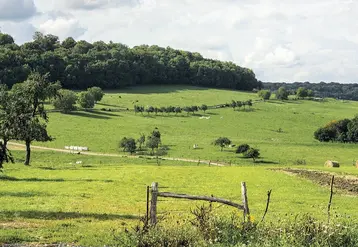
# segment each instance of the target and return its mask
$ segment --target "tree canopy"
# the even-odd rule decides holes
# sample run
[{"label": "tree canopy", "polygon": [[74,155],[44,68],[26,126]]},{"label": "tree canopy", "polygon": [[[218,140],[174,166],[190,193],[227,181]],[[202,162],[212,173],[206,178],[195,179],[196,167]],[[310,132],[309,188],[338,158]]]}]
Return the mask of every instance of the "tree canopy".
[{"label": "tree canopy", "polygon": [[50,81],[60,81],[65,89],[85,89],[95,86],[104,89],[116,89],[134,85],[165,84],[181,84],[241,90],[251,90],[262,87],[262,83],[256,79],[253,71],[248,68],[241,67],[231,62],[226,62],[205,58],[198,53],[174,49],[170,47],[165,48],[154,45],[139,45],[131,48],[121,43],[105,42],[99,41],[92,43],[83,40],[77,41],[70,37],[65,39],[61,43],[58,37],[50,34],[45,35],[36,31],[32,41],[19,45],[15,44],[13,38],[9,35],[0,33],[0,82],[12,87],[15,83],[25,81],[31,71],[37,71],[43,74],[48,73]]}]

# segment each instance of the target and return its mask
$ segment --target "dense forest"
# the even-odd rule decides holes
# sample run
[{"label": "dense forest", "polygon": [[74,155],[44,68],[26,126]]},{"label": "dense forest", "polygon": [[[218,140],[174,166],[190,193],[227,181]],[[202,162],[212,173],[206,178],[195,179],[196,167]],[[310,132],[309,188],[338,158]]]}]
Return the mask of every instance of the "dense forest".
[{"label": "dense forest", "polygon": [[296,90],[301,87],[303,87],[307,89],[312,90],[315,96],[324,98],[327,97],[349,100],[358,100],[358,84],[344,84],[335,82],[327,83],[323,82],[317,83],[302,82],[286,83],[281,83],[275,82],[276,83],[266,82],[262,84],[264,88],[271,91],[276,91],[282,86],[286,88],[286,90],[290,91],[290,94],[296,94]]},{"label": "dense forest", "polygon": [[257,80],[252,70],[238,66],[233,63],[203,58],[199,53],[177,50],[169,47],[165,48],[154,46],[142,45],[131,48],[123,44],[111,42],[107,43],[100,41],[92,43],[83,40],[77,41],[70,37],[61,42],[57,36],[43,34],[37,31],[33,37],[33,41],[18,45],[14,42],[14,38],[7,34],[0,33],[0,83],[10,86],[16,83],[24,81],[32,70],[42,74],[49,73],[49,81],[60,81],[63,88],[74,89],[86,89],[93,86],[97,86],[106,89],[116,89],[128,86],[139,85],[158,84],[162,85],[169,84],[182,84],[221,88],[229,88],[239,90],[251,90],[262,87],[261,82]]}]

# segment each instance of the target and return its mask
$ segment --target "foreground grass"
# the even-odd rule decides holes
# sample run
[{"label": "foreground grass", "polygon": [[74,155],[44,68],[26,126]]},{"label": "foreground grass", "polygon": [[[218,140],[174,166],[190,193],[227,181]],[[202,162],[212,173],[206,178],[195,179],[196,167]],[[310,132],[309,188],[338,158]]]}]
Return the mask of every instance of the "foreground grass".
[{"label": "foreground grass", "polygon": [[[148,134],[157,126],[162,134],[163,144],[168,145],[170,149],[168,155],[172,157],[201,159],[246,165],[251,164],[251,160],[243,159],[235,154],[233,149],[226,149],[222,152],[211,144],[213,140],[221,136],[229,137],[236,144],[248,143],[261,151],[262,160],[267,163],[285,165],[292,165],[298,160],[305,160],[308,165],[315,165],[322,166],[327,159],[337,160],[344,166],[351,166],[353,161],[358,159],[355,144],[320,143],[313,138],[313,132],[319,127],[334,119],[351,118],[356,114],[358,102],[328,100],[324,102],[302,101],[290,101],[284,102],[272,100],[267,102],[255,102],[252,111],[234,111],[230,108],[210,110],[193,115],[184,113],[176,115],[135,114],[125,109],[133,109],[134,104],[146,106],[179,106],[207,104],[211,105],[229,102],[233,100],[258,100],[256,94],[225,90],[219,90],[191,87],[187,88],[159,86],[157,87],[142,87],[107,93],[102,101],[97,104],[95,111],[88,112],[80,111],[69,114],[50,113],[49,133],[56,138],[54,142],[34,144],[60,148],[70,145],[87,146],[93,151],[108,153],[119,153],[118,143],[124,136],[138,138],[141,133]],[[100,111],[101,108],[121,110],[117,112]],[[199,144],[199,149],[192,149],[193,144]],[[211,119],[199,119],[202,114]]]},{"label": "foreground grass", "polygon": [[[240,181],[247,181],[250,207],[253,217],[259,220],[265,208],[267,189],[273,189],[272,200],[267,220],[274,220],[281,216],[305,212],[322,219],[326,219],[326,207],[329,195],[329,189],[315,184],[302,178],[289,176],[283,173],[266,169],[266,167],[219,167],[197,166],[180,166],[176,163],[166,163],[159,166],[153,164],[143,164],[141,160],[131,160],[132,164],[126,164],[119,159],[114,163],[93,163],[89,166],[75,166],[67,161],[74,158],[70,155],[41,152],[34,152],[35,158],[45,157],[45,161],[53,156],[60,157],[57,165],[48,166],[48,162],[37,162],[31,167],[25,167],[20,164],[8,165],[0,180],[1,209],[0,214],[0,243],[19,242],[41,242],[45,243],[62,242],[96,246],[106,244],[113,240],[113,229],[117,232],[129,229],[139,222],[139,218],[145,214],[146,186],[155,181],[159,182],[160,190],[201,195],[213,195],[233,200],[237,202],[241,202]],[[166,199],[161,199],[158,204],[160,216],[178,218],[189,217],[190,209],[203,203]],[[358,217],[355,206],[358,202],[357,197],[338,193],[334,195],[332,211],[333,215],[346,215],[352,217]],[[217,213],[241,213],[229,208],[215,204],[214,208]]]}]

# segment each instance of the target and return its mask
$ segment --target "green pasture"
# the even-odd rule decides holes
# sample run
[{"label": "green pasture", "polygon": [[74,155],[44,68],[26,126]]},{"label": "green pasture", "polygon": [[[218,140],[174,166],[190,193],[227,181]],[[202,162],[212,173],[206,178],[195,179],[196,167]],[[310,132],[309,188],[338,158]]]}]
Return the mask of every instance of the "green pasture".
[{"label": "green pasture", "polygon": [[[21,164],[7,165],[4,174],[0,175],[0,195],[1,199],[0,222],[0,243],[20,242],[67,243],[96,246],[115,242],[113,233],[134,227],[145,213],[146,195],[146,186],[155,181],[159,182],[160,190],[173,192],[222,197],[237,202],[241,202],[240,181],[247,181],[251,213],[256,220],[260,219],[265,207],[267,190],[272,189],[272,199],[267,220],[277,220],[280,216],[303,213],[309,213],[315,217],[325,219],[327,202],[329,197],[329,188],[319,186],[310,181],[267,169],[270,167],[248,166],[216,167],[204,165],[200,166],[166,162],[158,166],[152,161],[140,159],[103,159],[101,165],[97,159],[95,164],[85,159],[81,165],[69,164],[78,159],[72,154],[63,154],[36,151],[33,159],[40,160],[43,156],[45,161],[53,158],[58,164],[53,166],[50,162],[34,162],[32,167],[25,167]],[[190,210],[203,203],[183,200],[167,199],[160,199],[158,205],[158,213],[166,219],[179,219],[190,218]],[[358,202],[358,198],[339,191],[334,195],[332,211],[334,215],[358,216],[355,206]],[[241,213],[232,208],[214,203],[215,213]],[[350,168],[341,168],[341,171],[351,172]],[[16,156],[22,156],[21,151],[15,151]]]},{"label": "green pasture", "polygon": [[[291,165],[297,160],[305,160],[307,164],[320,166],[328,159],[338,160],[343,166],[351,166],[353,160],[358,159],[356,144],[320,143],[313,138],[313,132],[319,127],[334,119],[351,118],[357,113],[358,102],[334,100],[330,99],[323,102],[290,100],[283,102],[275,100],[264,102],[259,100],[256,94],[225,90],[210,89],[193,87],[185,88],[177,86],[159,86],[155,87],[140,87],[112,92],[107,92],[102,101],[97,104],[94,111],[79,111],[69,114],[49,113],[50,121],[48,127],[49,133],[56,139],[52,142],[34,144],[50,147],[63,148],[70,145],[87,146],[93,151],[107,153],[119,153],[118,143],[124,136],[138,138],[141,133],[149,134],[156,126],[162,134],[162,142],[170,148],[168,157],[201,159],[240,164],[251,164],[250,160],[243,159],[234,153],[234,149],[227,148],[222,152],[211,144],[213,140],[221,136],[229,137],[235,144],[247,143],[261,150],[262,161],[270,164]],[[136,114],[132,111],[135,104],[145,106],[185,106],[206,104],[211,105],[220,104],[237,100],[243,101],[250,99],[255,100],[252,109],[235,111],[231,108],[221,109],[210,109],[206,113],[200,112],[194,114],[163,114]],[[193,144],[199,144],[199,149],[193,150]],[[201,116],[211,117],[209,119],[200,119]],[[103,107],[112,111],[102,111]]]}]

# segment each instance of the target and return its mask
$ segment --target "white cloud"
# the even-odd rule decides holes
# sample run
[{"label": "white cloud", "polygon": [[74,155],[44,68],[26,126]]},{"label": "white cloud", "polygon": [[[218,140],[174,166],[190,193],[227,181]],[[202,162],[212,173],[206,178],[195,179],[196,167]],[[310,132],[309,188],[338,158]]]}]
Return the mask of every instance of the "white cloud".
[{"label": "white cloud", "polygon": [[36,8],[34,3],[33,0],[0,0],[0,20],[15,21],[20,21],[31,17],[36,14]]},{"label": "white cloud", "polygon": [[[154,44],[199,52],[208,57],[233,61],[240,65],[252,68],[261,81],[293,81],[297,80],[326,81],[358,82],[358,61],[355,57],[358,51],[358,24],[354,21],[358,13],[358,2],[350,0],[285,0],[169,0],[52,0],[34,0],[37,8],[43,14],[32,18],[31,24],[47,33],[52,33],[62,37],[75,36],[92,41],[99,40],[120,42],[132,46],[142,44]],[[12,3],[19,0],[0,0],[0,3]],[[59,10],[69,15],[49,14]],[[85,33],[83,27],[87,29]]]},{"label": "white cloud", "polygon": [[79,21],[72,17],[67,17],[61,16],[55,19],[50,19],[46,21],[39,25],[39,31],[40,31],[47,34],[52,34],[56,35],[60,37],[60,39],[64,39],[68,37],[78,38],[86,32],[86,29],[81,26],[79,22]]}]

